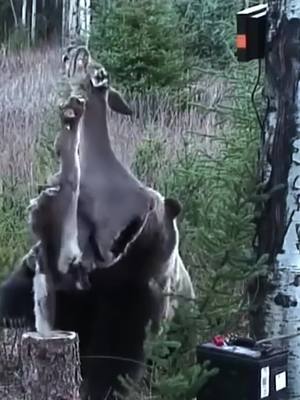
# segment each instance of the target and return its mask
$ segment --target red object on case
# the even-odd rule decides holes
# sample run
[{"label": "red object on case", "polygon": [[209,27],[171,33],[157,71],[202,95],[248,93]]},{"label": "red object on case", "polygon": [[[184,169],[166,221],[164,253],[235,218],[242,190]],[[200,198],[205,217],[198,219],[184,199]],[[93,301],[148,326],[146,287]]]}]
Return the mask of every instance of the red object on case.
[{"label": "red object on case", "polygon": [[225,340],[223,336],[218,335],[213,338],[213,342],[216,346],[220,347],[224,346],[225,342]]}]

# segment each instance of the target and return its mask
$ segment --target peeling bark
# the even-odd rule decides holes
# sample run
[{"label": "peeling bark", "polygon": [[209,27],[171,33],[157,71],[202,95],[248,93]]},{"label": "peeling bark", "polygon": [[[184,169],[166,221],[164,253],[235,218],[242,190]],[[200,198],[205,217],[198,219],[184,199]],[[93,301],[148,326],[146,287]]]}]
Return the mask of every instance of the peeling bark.
[{"label": "peeling bark", "polygon": [[[259,279],[259,285],[252,289],[252,296],[254,300],[254,306],[251,317],[252,333],[256,338],[269,337],[294,333],[300,330],[300,198],[300,82],[300,0],[270,0],[269,5],[266,64],[266,79],[265,92],[269,99],[269,105],[264,148],[264,171],[265,193],[273,193],[266,203],[258,225],[259,247],[259,254],[269,254],[269,261],[270,267],[267,279]],[[289,348],[289,399],[300,399],[300,336],[286,341]]]},{"label": "peeling bark", "polygon": [[60,332],[54,331],[52,337],[43,337],[35,332],[30,332],[23,334],[22,341],[22,345],[23,385],[25,393],[25,400],[80,400],[79,389],[81,383],[79,355],[79,345],[77,333],[69,332]]}]

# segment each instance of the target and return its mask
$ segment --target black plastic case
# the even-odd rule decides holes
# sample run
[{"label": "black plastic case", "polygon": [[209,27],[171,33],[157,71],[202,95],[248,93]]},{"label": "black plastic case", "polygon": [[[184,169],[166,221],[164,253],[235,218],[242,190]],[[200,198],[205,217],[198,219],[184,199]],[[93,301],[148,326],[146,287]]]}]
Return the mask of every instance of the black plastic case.
[{"label": "black plastic case", "polygon": [[264,346],[249,348],[241,346],[228,346],[218,347],[211,343],[207,343],[197,346],[197,358],[199,363],[209,359],[211,362],[209,368],[216,367],[220,369],[218,374],[210,379],[197,398],[199,400],[287,400],[287,365],[288,351],[280,347]]}]

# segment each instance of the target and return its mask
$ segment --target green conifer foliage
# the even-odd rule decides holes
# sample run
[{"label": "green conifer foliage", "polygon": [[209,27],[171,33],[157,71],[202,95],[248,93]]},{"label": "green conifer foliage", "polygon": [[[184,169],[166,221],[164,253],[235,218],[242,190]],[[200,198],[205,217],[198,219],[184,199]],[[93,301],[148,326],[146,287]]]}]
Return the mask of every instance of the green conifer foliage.
[{"label": "green conifer foliage", "polygon": [[236,332],[247,335],[247,311],[249,306],[247,292],[247,284],[248,280],[265,271],[265,256],[258,260],[253,249],[255,204],[263,199],[257,198],[257,151],[259,142],[258,127],[251,103],[251,92],[254,77],[249,68],[236,68],[227,73],[234,96],[229,101],[210,107],[199,103],[195,105],[201,113],[208,112],[216,113],[224,126],[217,136],[212,136],[213,145],[209,151],[203,145],[200,134],[194,133],[192,137],[185,136],[184,146],[180,149],[176,149],[176,155],[170,160],[165,144],[158,139],[153,139],[142,144],[137,153],[134,166],[137,174],[145,181],[150,183],[156,178],[155,187],[168,195],[178,198],[184,206],[179,225],[181,236],[181,253],[195,285],[197,299],[193,304],[184,302],[175,319],[161,337],[152,339],[148,347],[149,357],[153,360],[152,381],[152,392],[162,400],[181,399],[186,400],[195,398],[195,394],[217,370],[210,370],[209,366],[197,366],[195,359],[195,344],[211,340],[214,335]]},{"label": "green conifer foliage", "polygon": [[127,0],[116,0],[107,5],[96,5],[93,17],[94,22],[91,38],[91,48],[94,55],[112,74],[119,84],[132,89],[147,89],[157,87],[178,86],[184,74],[184,51],[182,37],[178,29],[179,17],[169,1],[151,0],[141,0],[137,1]]}]

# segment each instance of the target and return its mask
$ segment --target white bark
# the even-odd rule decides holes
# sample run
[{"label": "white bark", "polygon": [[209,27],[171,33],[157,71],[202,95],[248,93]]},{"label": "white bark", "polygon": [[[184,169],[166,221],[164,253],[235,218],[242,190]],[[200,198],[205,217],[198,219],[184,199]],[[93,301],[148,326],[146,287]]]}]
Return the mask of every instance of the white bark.
[{"label": "white bark", "polygon": [[27,0],[23,0],[22,3],[22,23],[23,27],[26,27],[26,23],[27,9]]},{"label": "white bark", "polygon": [[[275,267],[275,272],[271,278],[272,283],[276,285],[276,293],[281,293],[288,296],[291,301],[295,301],[296,306],[289,306],[285,308],[274,303],[274,292],[267,295],[266,302],[265,329],[267,337],[282,335],[289,335],[300,331],[300,288],[293,283],[298,281],[300,274],[300,256],[298,247],[299,241],[299,237],[297,233],[300,223],[300,212],[296,211],[292,216],[296,201],[299,206],[299,200],[296,200],[300,193],[300,139],[296,139],[293,144],[295,151],[289,174],[288,183],[289,186],[287,200],[287,220],[292,219],[286,234],[283,246],[284,253],[277,256]],[[289,383],[289,400],[295,399],[300,400],[300,337],[298,336],[286,341],[289,349],[289,373],[288,377]],[[298,88],[298,114],[300,118],[300,91]]]},{"label": "white bark", "polygon": [[91,11],[91,0],[64,0],[62,7],[63,14],[62,19],[62,42],[65,47],[70,41],[78,42],[79,38],[87,45],[88,45],[90,31]]},{"label": "white bark", "polygon": [[295,18],[300,18],[300,4],[299,0],[290,0],[286,1],[286,14],[288,19]]},{"label": "white bark", "polygon": [[91,0],[86,0],[86,14],[87,12],[86,19],[86,26],[87,32],[86,37],[87,45],[88,47],[90,37],[91,21]]},{"label": "white bark", "polygon": [[69,13],[68,29],[69,37],[72,40],[76,40],[77,17],[78,13],[77,2],[76,0],[70,0]]},{"label": "white bark", "polygon": [[62,46],[64,47],[68,44],[69,30],[69,16],[70,0],[63,0],[62,5]]},{"label": "white bark", "polygon": [[[300,210],[300,112],[300,81],[298,81],[296,96],[292,100],[292,93],[288,93],[288,102],[294,102],[295,114],[291,113],[290,118],[296,122],[296,128],[294,132],[284,132],[285,134],[293,136],[292,143],[292,160],[289,167],[285,211],[286,230],[281,253],[277,255],[268,280],[272,283],[273,290],[268,293],[265,300],[265,324],[264,329],[267,337],[282,335],[288,335],[300,332]],[[288,382],[289,392],[289,400],[300,400],[300,335],[285,342],[289,350]],[[287,25],[291,18],[298,18],[298,33],[300,29],[300,0],[286,0],[276,4],[278,10],[281,17],[274,21],[272,19],[268,36],[268,41],[275,37],[275,33],[284,34],[281,29],[284,14],[287,18]],[[269,131],[274,133],[276,125],[280,126],[279,113],[280,96],[287,96],[285,92],[289,86],[284,87],[284,75],[278,77],[278,86],[275,91],[276,95],[275,102],[278,111],[269,114]],[[299,79],[300,73],[300,67],[293,55],[284,50],[281,57],[283,75],[286,67],[290,69],[291,79]],[[292,37],[285,36],[285,40],[295,41],[295,30]],[[275,2],[270,0],[270,6],[274,6]],[[273,159],[273,163],[282,161]]]},{"label": "white bark", "polygon": [[34,42],[35,42],[36,23],[36,0],[32,0],[32,5],[31,22],[31,41]]},{"label": "white bark", "polygon": [[86,44],[88,46],[90,30],[91,10],[91,1],[89,0],[79,0],[79,31],[80,35]]}]

